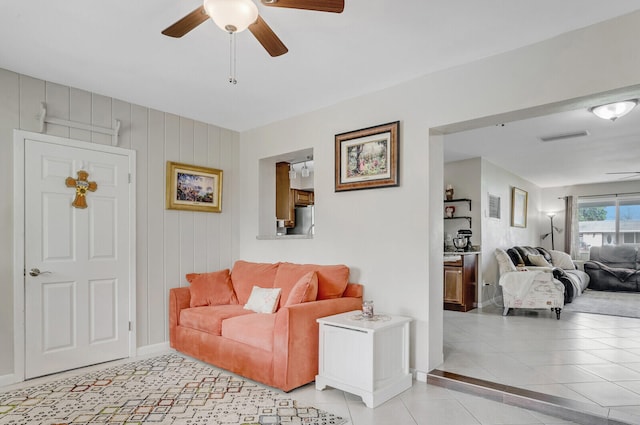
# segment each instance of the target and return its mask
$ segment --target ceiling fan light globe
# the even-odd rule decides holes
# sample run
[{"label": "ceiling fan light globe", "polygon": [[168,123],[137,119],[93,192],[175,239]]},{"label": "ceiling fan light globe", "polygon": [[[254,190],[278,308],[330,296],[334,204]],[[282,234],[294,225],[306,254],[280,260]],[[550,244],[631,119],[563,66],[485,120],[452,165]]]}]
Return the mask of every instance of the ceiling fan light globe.
[{"label": "ceiling fan light globe", "polygon": [[210,17],[218,27],[226,32],[240,32],[245,30],[250,25],[256,21],[258,17],[258,9],[255,3],[251,0],[204,0],[203,6]]},{"label": "ceiling fan light globe", "polygon": [[613,121],[629,113],[637,104],[637,99],[624,101],[612,103],[598,106],[592,108],[591,111],[595,115],[600,118]]}]

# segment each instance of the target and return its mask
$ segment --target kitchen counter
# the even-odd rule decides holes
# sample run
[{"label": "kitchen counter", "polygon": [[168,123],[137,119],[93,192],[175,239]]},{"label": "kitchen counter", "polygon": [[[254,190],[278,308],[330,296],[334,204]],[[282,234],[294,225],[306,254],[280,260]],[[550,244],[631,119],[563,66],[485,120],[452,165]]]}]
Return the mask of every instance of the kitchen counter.
[{"label": "kitchen counter", "polygon": [[296,235],[292,234],[290,235],[260,235],[256,236],[257,241],[258,240],[282,240],[303,239],[313,239],[313,235]]}]

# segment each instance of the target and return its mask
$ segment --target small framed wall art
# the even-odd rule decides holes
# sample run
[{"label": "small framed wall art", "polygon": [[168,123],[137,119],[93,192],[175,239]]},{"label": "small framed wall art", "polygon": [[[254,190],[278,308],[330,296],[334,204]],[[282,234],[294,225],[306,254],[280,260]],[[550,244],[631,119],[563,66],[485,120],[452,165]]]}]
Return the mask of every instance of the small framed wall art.
[{"label": "small framed wall art", "polygon": [[521,189],[514,187],[512,188],[511,211],[511,226],[516,227],[527,228],[527,211],[528,193]]},{"label": "small framed wall art", "polygon": [[340,134],[335,136],[335,192],[343,191],[384,187],[398,186],[399,182],[399,121]]},{"label": "small framed wall art", "polygon": [[207,212],[221,212],[222,182],[222,178],[223,174],[222,170],[178,163],[168,161],[166,172],[166,209],[185,210]]}]

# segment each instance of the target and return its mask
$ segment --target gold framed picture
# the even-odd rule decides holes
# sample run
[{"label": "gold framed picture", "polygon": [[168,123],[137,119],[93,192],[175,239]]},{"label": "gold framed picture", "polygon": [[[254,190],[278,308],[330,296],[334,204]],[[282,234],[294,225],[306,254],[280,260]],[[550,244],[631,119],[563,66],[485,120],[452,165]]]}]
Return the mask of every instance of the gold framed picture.
[{"label": "gold framed picture", "polygon": [[166,209],[185,210],[207,212],[221,212],[222,185],[223,170],[217,169],[178,163],[168,161],[166,172]]},{"label": "gold framed picture", "polygon": [[527,213],[528,193],[521,189],[514,187],[512,188],[511,211],[511,226],[516,227],[527,228]]},{"label": "gold framed picture", "polygon": [[335,136],[335,192],[359,189],[364,189],[395,186],[399,185],[399,121],[340,134]]}]

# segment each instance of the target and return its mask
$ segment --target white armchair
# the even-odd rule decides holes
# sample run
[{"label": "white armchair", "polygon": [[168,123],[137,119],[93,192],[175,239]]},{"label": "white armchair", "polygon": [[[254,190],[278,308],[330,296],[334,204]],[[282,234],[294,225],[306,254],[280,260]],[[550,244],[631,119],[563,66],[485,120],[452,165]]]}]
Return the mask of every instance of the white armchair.
[{"label": "white armchair", "polygon": [[553,277],[552,273],[541,271],[516,271],[506,273],[500,276],[499,284],[502,288],[504,309],[503,316],[508,315],[510,309],[515,308],[539,309],[548,308],[555,311],[558,320],[564,304],[564,285]]},{"label": "white armchair", "polygon": [[513,264],[504,250],[496,249],[495,255],[498,261],[500,274],[499,283],[503,293],[503,316],[508,315],[509,311],[514,308],[541,309],[550,309],[556,313],[557,320],[559,319],[564,303],[564,285],[553,277],[551,272],[539,270],[531,271],[518,271]]}]

